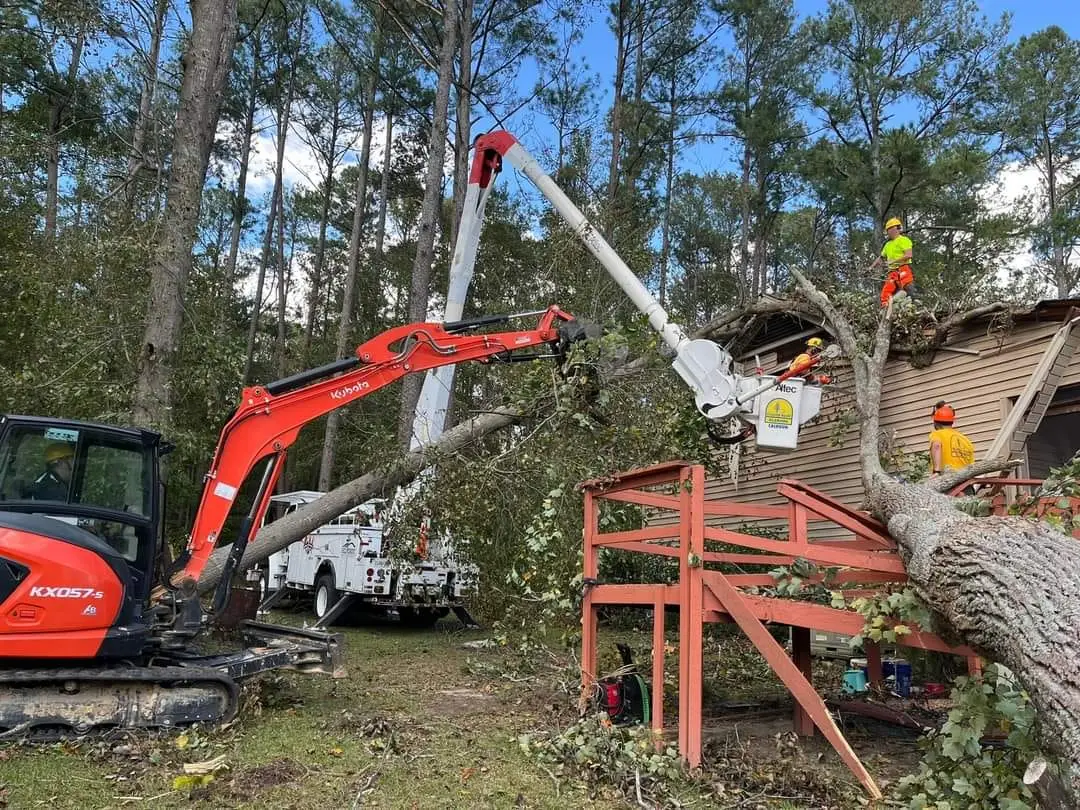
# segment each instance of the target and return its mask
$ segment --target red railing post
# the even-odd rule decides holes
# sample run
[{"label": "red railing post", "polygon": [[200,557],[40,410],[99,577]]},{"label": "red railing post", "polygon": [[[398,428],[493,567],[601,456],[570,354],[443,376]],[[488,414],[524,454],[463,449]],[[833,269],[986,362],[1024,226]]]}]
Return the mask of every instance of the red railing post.
[{"label": "red railing post", "polygon": [[688,728],[688,762],[691,767],[697,767],[701,765],[702,744],[703,655],[704,597],[705,511],[705,474],[703,465],[695,465],[690,468],[691,501],[690,518],[690,552],[693,557],[688,568],[689,578],[689,601],[684,603],[684,610],[690,615],[690,634],[686,639],[690,694],[688,701],[688,715],[684,723]]},{"label": "red railing post", "polygon": [[[587,707],[597,675],[597,621],[596,610],[591,586],[587,583],[584,587],[582,610],[582,649],[581,653],[582,685],[580,705],[583,710]],[[596,544],[598,529],[597,500],[591,491],[587,490],[584,493],[584,532],[583,575],[586,580],[595,580],[598,574],[598,550]]]},{"label": "red railing post", "polygon": [[665,670],[665,601],[662,586],[657,588],[657,595],[653,605],[654,612],[653,619],[653,650],[652,673],[652,728],[657,735],[656,746],[658,750],[662,749],[663,741],[661,736],[664,726],[664,711],[663,706]]},{"label": "red railing post", "polygon": [[692,515],[691,478],[688,467],[679,472],[679,539],[680,545],[679,568],[679,646],[678,650],[679,670],[679,711],[678,716],[679,752],[693,767],[696,763],[691,762],[690,729],[694,722],[690,706],[690,696],[692,691],[690,639],[694,636],[692,632],[693,618],[690,610],[691,598],[690,556],[692,552],[692,535],[691,531]]}]

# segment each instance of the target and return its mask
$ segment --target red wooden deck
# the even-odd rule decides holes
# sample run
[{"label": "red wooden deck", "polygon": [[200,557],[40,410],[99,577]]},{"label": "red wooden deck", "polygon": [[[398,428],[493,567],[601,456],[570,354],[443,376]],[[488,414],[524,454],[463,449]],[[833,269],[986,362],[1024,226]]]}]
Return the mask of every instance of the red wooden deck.
[{"label": "red wooden deck", "polygon": [[[678,750],[691,766],[700,765],[702,746],[702,641],[705,622],[736,622],[796,698],[795,731],[806,736],[819,729],[872,797],[880,798],[880,789],[848,744],[811,682],[810,628],[853,635],[861,632],[865,621],[857,613],[818,604],[749,594],[743,588],[775,584],[767,573],[730,574],[704,568],[704,563],[787,565],[799,557],[825,567],[839,568],[844,589],[864,592],[877,583],[906,581],[905,568],[883,524],[797,481],[783,480],[777,489],[787,502],[784,507],[705,499],[705,472],[703,466],[671,462],[581,484],[584,492],[584,576],[589,583],[597,580],[599,549],[606,547],[678,558],[679,580],[673,585],[596,583],[585,588],[582,647],[583,690],[591,690],[596,677],[597,608],[603,605],[636,605],[653,607],[652,727],[659,732],[665,727],[663,710],[665,606],[679,606]],[[636,504],[665,511],[674,521],[631,531],[600,532],[599,511],[604,500]],[[722,517],[785,522],[786,539],[768,539],[713,525]],[[897,643],[967,657],[971,668],[980,665],[973,651],[965,647],[952,647],[930,632],[912,632]],[[793,641],[791,656],[764,626],[768,622],[791,625]],[[875,644],[866,645],[871,681],[880,682],[880,652]],[[811,538],[808,527],[824,523],[834,526],[836,533],[824,539]],[[736,546],[747,552],[708,551],[708,540]]]}]

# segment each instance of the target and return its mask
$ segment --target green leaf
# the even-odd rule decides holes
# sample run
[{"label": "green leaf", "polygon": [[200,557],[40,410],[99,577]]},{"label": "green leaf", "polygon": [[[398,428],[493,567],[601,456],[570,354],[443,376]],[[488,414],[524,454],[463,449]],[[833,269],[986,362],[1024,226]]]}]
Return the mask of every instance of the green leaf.
[{"label": "green leaf", "polygon": [[174,778],[172,784],[172,789],[176,791],[189,791],[199,787],[205,786],[212,782],[215,778],[213,774],[184,774]]}]

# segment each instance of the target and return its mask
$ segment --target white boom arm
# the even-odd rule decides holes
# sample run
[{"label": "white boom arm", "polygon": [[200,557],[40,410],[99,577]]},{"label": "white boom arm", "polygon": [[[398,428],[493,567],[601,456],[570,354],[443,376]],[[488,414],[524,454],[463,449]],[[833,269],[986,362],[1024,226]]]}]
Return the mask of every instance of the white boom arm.
[{"label": "white boom arm", "polygon": [[532,181],[630,299],[676,356],[672,366],[693,391],[698,409],[710,419],[721,419],[735,414],[740,408],[736,400],[736,381],[729,371],[731,364],[731,355],[709,340],[691,340],[682,327],[669,320],[668,314],[621,258],[569,198],[511,134],[504,132],[494,132],[477,139],[471,182],[485,188],[499,169],[498,158],[505,159]]},{"label": "white boom arm", "polygon": [[[711,340],[689,338],[682,326],[671,321],[666,311],[572,201],[510,133],[497,131],[478,137],[450,272],[450,283],[444,321],[461,319],[466,293],[473,274],[486,201],[504,159],[528,177],[543,194],[649,322],[675,356],[672,366],[693,392],[696,408],[711,421],[722,421],[734,417],[757,424],[757,445],[777,449],[794,449],[799,425],[816,416],[820,406],[820,388],[804,387],[802,378],[792,375],[743,377],[733,373],[731,355]],[[455,367],[447,366],[427,375],[414,422],[413,447],[433,441],[442,433]],[[760,395],[775,390],[772,400],[759,407]]]}]

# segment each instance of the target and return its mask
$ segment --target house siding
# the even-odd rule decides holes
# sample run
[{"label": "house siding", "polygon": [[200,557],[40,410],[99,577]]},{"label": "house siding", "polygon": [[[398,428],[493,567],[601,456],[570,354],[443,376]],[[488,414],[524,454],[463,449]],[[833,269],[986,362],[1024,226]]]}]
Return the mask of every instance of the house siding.
[{"label": "house siding", "polygon": [[[888,361],[881,403],[881,427],[894,446],[912,452],[926,451],[931,407],[936,400],[947,399],[957,410],[957,425],[974,443],[977,457],[983,457],[999,431],[1009,406],[1008,400],[1021,394],[1038,364],[1049,339],[1061,326],[1060,322],[1020,322],[1003,338],[987,334],[985,325],[976,325],[952,339],[948,346],[978,351],[980,356],[940,350],[931,365],[918,370],[902,359]],[[727,475],[709,480],[706,497],[758,503],[782,503],[775,490],[782,478],[796,478],[857,508],[863,496],[858,458],[858,438],[855,428],[845,431],[843,446],[830,446],[837,415],[851,405],[851,369],[838,370],[838,385],[826,390],[818,421],[801,429],[798,450],[785,455],[743,448],[737,487]],[[1080,353],[1076,354],[1060,384],[1080,383]]]}]

